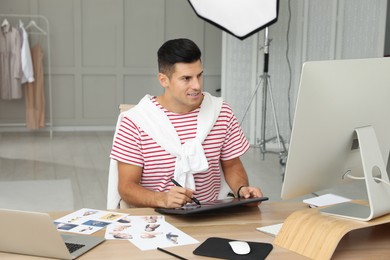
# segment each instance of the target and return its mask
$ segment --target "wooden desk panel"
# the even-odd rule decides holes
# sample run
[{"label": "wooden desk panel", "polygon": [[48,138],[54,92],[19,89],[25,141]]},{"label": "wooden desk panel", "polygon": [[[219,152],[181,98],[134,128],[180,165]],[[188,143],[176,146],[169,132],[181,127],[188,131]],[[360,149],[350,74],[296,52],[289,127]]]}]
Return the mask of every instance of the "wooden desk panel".
[{"label": "wooden desk panel", "polygon": [[[175,226],[181,230],[199,241],[200,243],[213,236],[252,241],[273,243],[274,238],[256,230],[257,227],[281,223],[293,212],[297,210],[306,209],[306,205],[302,203],[280,202],[264,202],[260,208],[238,208],[230,211],[204,214],[197,216],[181,216],[165,215],[166,221]],[[390,253],[390,225],[387,224],[375,227],[369,230],[360,230],[351,232],[345,236],[336,250],[333,259],[389,259]],[[128,241],[109,240],[79,258],[80,260],[121,259],[174,259],[170,256],[157,250],[152,250],[142,251]],[[278,246],[274,245],[274,249],[270,254],[267,259],[289,259],[296,260],[308,258]],[[190,259],[216,259],[197,256],[192,254],[193,250],[200,245],[198,244],[187,245],[168,248],[169,251]],[[120,211],[134,215],[154,215],[158,214],[152,209],[139,208],[134,208]],[[0,253],[0,259],[47,259],[37,257],[14,255],[10,254]],[[54,220],[70,212],[59,212],[51,214]],[[93,235],[104,236],[105,230],[101,230]]]},{"label": "wooden desk panel", "polygon": [[[387,252],[387,259],[390,259],[390,232],[386,233],[387,226],[390,222],[390,215],[379,217],[367,222],[329,215],[319,213],[319,209],[306,209],[293,212],[285,221],[283,226],[273,243],[275,244],[311,258],[322,259],[336,258],[341,255],[344,257],[351,255],[347,252],[354,248],[361,250],[360,255],[354,252],[353,257],[363,259],[376,255],[375,259]],[[383,252],[379,256],[376,251],[383,248]],[[361,244],[356,248],[355,244]],[[378,243],[372,242],[376,239]],[[387,240],[387,246],[385,246]]]},{"label": "wooden desk panel", "polygon": [[352,231],[345,235],[339,244],[334,253],[332,258],[337,259],[370,259],[374,260],[381,259],[390,259],[390,223],[380,225]]}]

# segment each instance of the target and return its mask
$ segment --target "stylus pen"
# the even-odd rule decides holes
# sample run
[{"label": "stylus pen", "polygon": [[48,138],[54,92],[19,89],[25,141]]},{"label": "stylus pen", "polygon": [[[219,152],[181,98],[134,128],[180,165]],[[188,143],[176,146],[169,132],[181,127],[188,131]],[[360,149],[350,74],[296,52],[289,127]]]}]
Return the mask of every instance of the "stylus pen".
[{"label": "stylus pen", "polygon": [[187,260],[187,259],[178,255],[168,251],[159,247],[157,247],[157,249],[163,252],[175,257],[179,259],[186,260]]},{"label": "stylus pen", "polygon": [[[174,184],[175,185],[179,187],[182,187],[177,181],[172,178],[171,179],[171,180]],[[191,198],[192,200],[193,201],[198,205],[201,205],[201,203],[194,197]]]}]

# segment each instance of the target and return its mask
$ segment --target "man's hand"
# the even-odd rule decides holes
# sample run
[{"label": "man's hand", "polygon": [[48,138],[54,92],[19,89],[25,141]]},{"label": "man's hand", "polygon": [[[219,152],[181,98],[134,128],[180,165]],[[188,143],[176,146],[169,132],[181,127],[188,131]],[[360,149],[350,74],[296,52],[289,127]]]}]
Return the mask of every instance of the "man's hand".
[{"label": "man's hand", "polygon": [[[245,170],[243,165],[239,157],[233,159],[229,160],[221,161],[221,165],[224,173],[225,179],[231,188],[239,198],[251,198],[262,197],[263,195],[260,189],[256,187],[248,186],[248,177]],[[260,205],[260,201],[259,203],[252,203],[247,205],[256,206]]]},{"label": "man's hand", "polygon": [[179,208],[191,201],[191,197],[193,196],[193,190],[174,186],[167,192],[159,192],[150,190],[143,187],[139,184],[141,180],[142,172],[142,168],[134,165],[118,162],[118,190],[122,199],[129,204],[138,207],[151,207],[155,208],[159,207],[164,208]]},{"label": "man's hand", "polygon": [[184,188],[182,187],[174,186],[169,190],[171,191],[165,192],[165,194],[164,203],[166,208],[178,208],[183,206],[188,203],[192,202],[193,191],[189,189]]},{"label": "man's hand", "polygon": [[[260,189],[256,187],[246,186],[242,186],[237,193],[238,197],[241,198],[255,198],[262,197],[263,195]],[[253,203],[247,205],[249,206],[258,206],[262,203],[260,202],[256,202],[258,203]]]}]

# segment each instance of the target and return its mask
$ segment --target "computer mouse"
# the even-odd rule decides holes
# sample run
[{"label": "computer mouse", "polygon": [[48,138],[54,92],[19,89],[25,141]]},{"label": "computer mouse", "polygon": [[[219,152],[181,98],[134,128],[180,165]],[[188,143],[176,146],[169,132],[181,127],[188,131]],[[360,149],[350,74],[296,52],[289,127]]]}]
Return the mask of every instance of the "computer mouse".
[{"label": "computer mouse", "polygon": [[250,253],[250,247],[248,243],[244,241],[230,241],[229,243],[234,253],[238,254],[239,255],[245,255]]}]

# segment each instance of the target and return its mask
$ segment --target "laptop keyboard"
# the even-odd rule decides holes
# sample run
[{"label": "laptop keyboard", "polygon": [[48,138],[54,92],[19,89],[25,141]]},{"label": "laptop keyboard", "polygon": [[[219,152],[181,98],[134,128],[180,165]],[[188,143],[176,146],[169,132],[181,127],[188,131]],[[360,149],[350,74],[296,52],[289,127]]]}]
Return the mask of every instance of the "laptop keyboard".
[{"label": "laptop keyboard", "polygon": [[86,245],[71,243],[65,243],[65,244],[67,247],[70,253],[72,253],[77,250],[85,246]]}]

